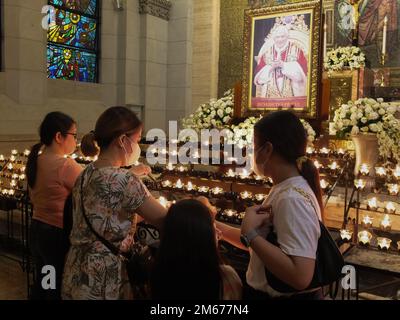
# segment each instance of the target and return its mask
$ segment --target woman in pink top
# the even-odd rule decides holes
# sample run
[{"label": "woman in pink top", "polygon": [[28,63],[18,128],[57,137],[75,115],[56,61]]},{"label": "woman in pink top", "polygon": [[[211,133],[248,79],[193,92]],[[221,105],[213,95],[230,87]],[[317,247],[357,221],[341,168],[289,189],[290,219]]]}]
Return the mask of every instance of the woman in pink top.
[{"label": "woman in pink top", "polygon": [[[63,157],[73,152],[76,148],[77,127],[73,119],[67,115],[59,112],[52,112],[47,115],[40,126],[40,142],[32,147],[27,164],[27,173],[30,197],[33,207],[33,217],[30,231],[31,251],[34,257],[36,266],[36,279],[31,299],[60,299],[61,279],[65,256],[65,238],[63,230],[63,212],[66,199],[71,192],[77,178],[82,170],[81,166],[71,159]],[[56,273],[56,288],[47,290],[43,289],[41,284],[43,275],[41,270],[45,266],[54,266]]]}]

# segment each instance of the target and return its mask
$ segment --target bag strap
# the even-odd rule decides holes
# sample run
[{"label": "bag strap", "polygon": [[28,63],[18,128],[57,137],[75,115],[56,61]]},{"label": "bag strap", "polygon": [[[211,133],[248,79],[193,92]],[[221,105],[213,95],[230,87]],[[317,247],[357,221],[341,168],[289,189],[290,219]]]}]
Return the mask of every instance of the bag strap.
[{"label": "bag strap", "polygon": [[[115,255],[122,258],[127,258],[123,252],[110,242],[108,241],[103,237],[95,230],[94,229],[87,216],[86,213],[84,206],[83,188],[84,182],[84,176],[85,174],[83,172],[81,179],[81,186],[80,191],[81,201],[81,210],[87,225],[92,233],[96,236],[99,241],[105,246]],[[90,179],[92,175],[88,178],[90,182]]]},{"label": "bag strap", "polygon": [[293,191],[294,190],[305,198],[307,201],[313,208],[316,214],[319,221],[320,221],[319,217],[318,212],[312,200],[310,194],[305,191],[302,189],[298,187],[292,187]]}]

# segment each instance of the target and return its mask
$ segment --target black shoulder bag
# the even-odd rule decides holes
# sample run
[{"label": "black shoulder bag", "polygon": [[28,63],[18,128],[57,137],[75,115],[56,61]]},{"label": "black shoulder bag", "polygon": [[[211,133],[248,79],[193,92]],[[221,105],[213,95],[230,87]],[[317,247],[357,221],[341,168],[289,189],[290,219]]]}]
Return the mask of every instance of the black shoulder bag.
[{"label": "black shoulder bag", "polygon": [[135,242],[130,252],[123,252],[118,248],[99,234],[93,227],[86,214],[84,206],[83,187],[84,175],[81,176],[81,188],[80,192],[81,196],[81,209],[86,222],[90,230],[105,247],[110,250],[110,252],[119,258],[125,263],[129,281],[133,290],[135,295],[135,299],[144,299],[148,297],[148,284],[149,282],[151,265],[153,261],[153,254],[151,248],[138,242]]},{"label": "black shoulder bag", "polygon": [[[312,280],[308,288],[301,291],[305,291],[315,289],[329,285],[339,280],[342,276],[341,272],[344,265],[344,259],[336,243],[332,238],[328,230],[320,220],[319,221],[321,233],[318,243],[314,273]],[[298,291],[276,277],[265,268],[265,272],[268,283],[273,289],[281,293],[297,293]],[[295,187],[294,190],[301,194],[311,205],[317,214],[317,211],[309,195],[304,190]],[[276,234],[271,230],[267,237],[267,241],[274,245],[279,247]]]}]

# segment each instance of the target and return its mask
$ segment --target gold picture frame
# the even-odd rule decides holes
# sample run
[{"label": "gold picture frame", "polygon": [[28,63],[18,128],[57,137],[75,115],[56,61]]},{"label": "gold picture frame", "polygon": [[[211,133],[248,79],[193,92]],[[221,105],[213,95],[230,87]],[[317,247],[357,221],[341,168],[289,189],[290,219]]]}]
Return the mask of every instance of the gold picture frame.
[{"label": "gold picture frame", "polygon": [[321,24],[321,0],[311,0],[313,1],[245,10],[244,45],[244,68],[242,86],[243,90],[241,112],[244,117],[261,114],[271,111],[284,110],[292,110],[302,118],[317,119],[319,111],[317,107],[320,97],[319,83],[321,78],[320,44]]}]

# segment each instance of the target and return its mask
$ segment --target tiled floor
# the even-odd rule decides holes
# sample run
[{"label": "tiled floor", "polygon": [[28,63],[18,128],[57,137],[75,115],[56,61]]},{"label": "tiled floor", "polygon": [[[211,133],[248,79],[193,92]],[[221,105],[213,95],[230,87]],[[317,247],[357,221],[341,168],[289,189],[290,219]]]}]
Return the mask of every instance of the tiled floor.
[{"label": "tiled floor", "polygon": [[19,263],[10,259],[0,255],[0,300],[23,300],[27,299],[27,293],[26,276],[23,271]]}]

